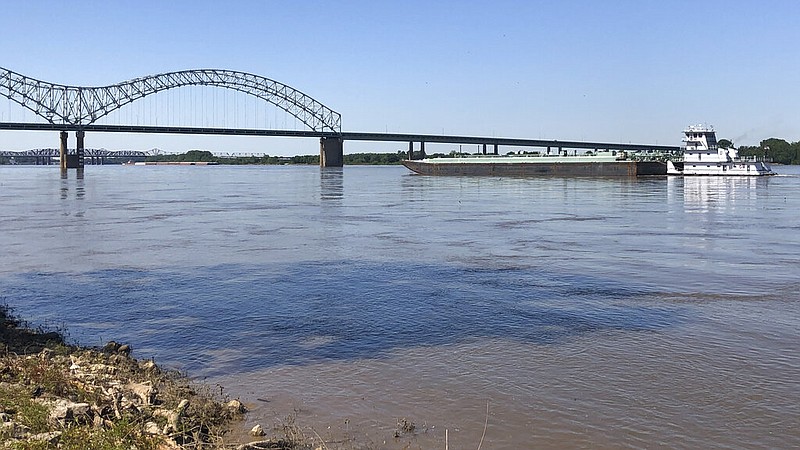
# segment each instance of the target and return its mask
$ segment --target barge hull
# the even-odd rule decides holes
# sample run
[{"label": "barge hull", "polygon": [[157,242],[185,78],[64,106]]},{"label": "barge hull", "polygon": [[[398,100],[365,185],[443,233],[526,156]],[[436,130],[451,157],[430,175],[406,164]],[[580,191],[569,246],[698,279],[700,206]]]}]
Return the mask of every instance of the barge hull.
[{"label": "barge hull", "polygon": [[493,162],[489,163],[432,163],[407,160],[402,162],[404,166],[416,173],[424,175],[453,176],[517,176],[521,177],[534,176],[579,177],[631,177],[655,175],[666,175],[666,163],[651,161],[583,162],[559,163],[560,162],[514,163]]}]

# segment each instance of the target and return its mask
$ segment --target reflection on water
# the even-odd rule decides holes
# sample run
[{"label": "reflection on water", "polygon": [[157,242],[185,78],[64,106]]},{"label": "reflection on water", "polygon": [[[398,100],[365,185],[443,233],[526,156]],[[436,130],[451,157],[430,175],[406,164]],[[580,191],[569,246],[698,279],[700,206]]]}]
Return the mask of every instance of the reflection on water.
[{"label": "reflection on water", "polygon": [[[82,177],[70,170],[64,179],[51,169],[0,167],[0,249],[0,297],[34,323],[66,324],[72,338],[93,345],[113,338],[131,343],[138,355],[191,371],[246,401],[251,410],[244,428],[297,412],[299,422],[334,438],[339,424],[352,424],[363,444],[381,448],[444,448],[444,429],[448,429],[451,448],[472,448],[481,439],[487,403],[490,409],[485,448],[706,448],[792,448],[800,445],[797,338],[800,297],[796,288],[800,251],[800,169],[778,168],[794,175],[765,178],[532,179],[413,176],[400,167],[147,167],[95,166]],[[407,417],[420,427],[411,441],[391,438],[399,417]]]},{"label": "reflection on water", "polygon": [[320,168],[320,198],[323,200],[338,200],[342,198],[344,194],[344,185],[343,168],[337,167]]},{"label": "reflection on water", "polygon": [[759,199],[759,193],[764,194],[770,180],[769,177],[720,176],[716,177],[704,176],[684,177],[683,182],[683,195],[685,204],[691,210],[701,213],[716,210],[734,212],[738,206],[743,205],[747,207],[756,207]]},{"label": "reflection on water", "polygon": [[64,200],[68,198],[70,190],[74,190],[75,194],[74,199],[83,199],[85,195],[84,178],[84,169],[60,169],[61,180],[62,180],[60,189],[61,199]]}]

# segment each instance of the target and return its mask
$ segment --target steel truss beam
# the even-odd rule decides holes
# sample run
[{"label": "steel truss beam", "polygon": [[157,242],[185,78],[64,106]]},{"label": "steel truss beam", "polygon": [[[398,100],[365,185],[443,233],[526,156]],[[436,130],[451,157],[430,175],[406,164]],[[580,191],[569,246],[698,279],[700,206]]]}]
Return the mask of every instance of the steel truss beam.
[{"label": "steel truss beam", "polygon": [[113,111],[151,94],[185,86],[210,86],[235,90],[261,99],[273,104],[289,113],[314,131],[341,133],[341,115],[309,96],[285,84],[257,75],[230,70],[208,69],[177,71],[138,78],[108,86],[96,87],[66,86],[37,80],[0,67],[0,94],[18,103],[53,124],[78,125],[91,124]]},{"label": "steel truss beam", "polygon": [[[129,150],[112,151],[105,149],[84,149],[84,157],[145,157],[150,155],[149,152]],[[0,150],[0,156],[7,157],[59,157],[60,153],[60,149],[50,148],[45,149],[34,149],[22,151],[8,151]],[[74,149],[69,149],[69,153],[72,154]]]}]

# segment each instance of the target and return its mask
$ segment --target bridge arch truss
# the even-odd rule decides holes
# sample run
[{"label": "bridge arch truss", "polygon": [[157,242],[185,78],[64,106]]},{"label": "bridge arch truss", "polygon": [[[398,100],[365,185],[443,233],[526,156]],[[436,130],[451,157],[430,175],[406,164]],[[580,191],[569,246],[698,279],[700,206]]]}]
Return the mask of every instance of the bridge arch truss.
[{"label": "bridge arch truss", "polygon": [[142,77],[108,86],[88,87],[61,85],[34,79],[0,67],[0,94],[12,100],[53,124],[61,124],[77,126],[90,124],[120,108],[146,96],[167,90],[187,86],[209,86],[235,90],[264,100],[284,110],[309,127],[311,131],[341,133],[341,115],[301,91],[271,79],[248,73],[230,70],[212,69],[185,70]]}]

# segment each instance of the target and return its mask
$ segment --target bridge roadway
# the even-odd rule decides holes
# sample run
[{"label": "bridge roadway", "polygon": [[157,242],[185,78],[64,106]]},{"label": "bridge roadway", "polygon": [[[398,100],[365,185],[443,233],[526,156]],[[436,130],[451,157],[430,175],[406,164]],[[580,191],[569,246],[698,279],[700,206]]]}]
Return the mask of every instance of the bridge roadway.
[{"label": "bridge roadway", "polygon": [[494,150],[497,154],[497,146],[535,147],[542,148],[608,150],[675,152],[681,148],[674,146],[669,146],[623,143],[609,143],[578,141],[550,140],[471,136],[416,134],[353,132],[342,132],[303,130],[299,131],[287,130],[251,129],[209,128],[162,126],[114,125],[89,124],[83,125],[40,123],[0,123],[0,130],[57,131],[72,131],[99,132],[180,134],[287,137],[300,137],[328,139],[339,139],[345,141],[408,142],[410,151],[415,142],[421,143],[421,147],[424,151],[424,143],[471,144],[495,146]]}]

